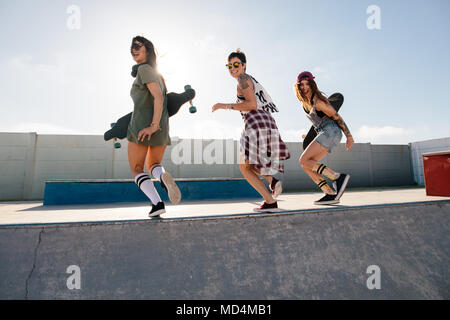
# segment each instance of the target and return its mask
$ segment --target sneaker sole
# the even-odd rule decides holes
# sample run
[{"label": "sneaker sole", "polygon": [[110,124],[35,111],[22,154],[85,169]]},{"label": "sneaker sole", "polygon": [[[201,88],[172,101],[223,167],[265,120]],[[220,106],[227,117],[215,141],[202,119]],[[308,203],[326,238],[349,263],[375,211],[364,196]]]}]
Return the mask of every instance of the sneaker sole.
[{"label": "sneaker sole", "polygon": [[275,190],[273,192],[273,198],[277,198],[282,192],[282,182],[280,181],[278,182],[277,182],[275,186]]},{"label": "sneaker sole", "polygon": [[252,210],[255,212],[262,213],[266,212],[267,213],[278,212],[282,211],[282,210],[278,208],[266,209],[260,209],[256,208]]},{"label": "sneaker sole", "polygon": [[152,213],[148,213],[150,214],[148,215],[150,218],[153,217],[157,217],[166,212],[165,209],[161,209],[159,210],[158,210]]},{"label": "sneaker sole", "polygon": [[340,202],[340,201],[335,199],[335,200],[324,201],[318,202],[319,201],[314,201],[314,204],[317,205],[321,205],[336,204]]},{"label": "sneaker sole", "polygon": [[350,177],[351,176],[347,174],[341,187],[338,194],[337,195],[335,199],[338,200],[341,198],[345,190],[345,189]]},{"label": "sneaker sole", "polygon": [[161,179],[167,188],[169,200],[170,200],[172,204],[178,204],[181,200],[181,193],[172,176],[167,172],[166,172],[161,175]]}]

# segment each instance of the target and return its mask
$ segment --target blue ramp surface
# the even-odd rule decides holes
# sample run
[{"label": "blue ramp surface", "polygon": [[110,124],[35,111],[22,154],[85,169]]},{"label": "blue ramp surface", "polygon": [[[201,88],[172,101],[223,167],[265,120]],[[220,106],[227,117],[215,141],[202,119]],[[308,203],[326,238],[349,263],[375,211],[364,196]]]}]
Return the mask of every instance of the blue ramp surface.
[{"label": "blue ramp surface", "polygon": [[[133,180],[127,179],[121,180],[54,180],[45,182],[44,205],[92,204],[103,203],[149,201]],[[249,184],[246,180],[242,179],[220,178],[210,179],[175,179],[176,182],[181,192],[182,200],[209,200],[255,198],[260,196]],[[154,181],[154,184],[163,201],[168,201],[167,194],[162,188],[159,182]]]}]

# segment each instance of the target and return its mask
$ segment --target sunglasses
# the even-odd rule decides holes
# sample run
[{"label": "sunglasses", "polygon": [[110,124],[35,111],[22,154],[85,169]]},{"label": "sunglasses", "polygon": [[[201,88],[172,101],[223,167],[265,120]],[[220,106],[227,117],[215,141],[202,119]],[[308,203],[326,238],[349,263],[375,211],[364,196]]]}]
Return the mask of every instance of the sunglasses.
[{"label": "sunglasses", "polygon": [[230,70],[234,67],[235,68],[240,68],[238,67],[244,63],[239,62],[235,62],[232,64],[228,63],[227,65],[226,63],[226,67]]},{"label": "sunglasses", "polygon": [[143,45],[144,44],[133,43],[131,47],[131,50],[139,50]]}]

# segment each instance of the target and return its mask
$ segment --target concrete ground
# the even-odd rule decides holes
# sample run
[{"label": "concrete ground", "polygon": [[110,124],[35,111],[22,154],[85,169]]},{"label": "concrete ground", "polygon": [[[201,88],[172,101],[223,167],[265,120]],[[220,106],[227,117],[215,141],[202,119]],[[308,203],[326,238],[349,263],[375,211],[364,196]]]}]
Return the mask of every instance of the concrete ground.
[{"label": "concrete ground", "polygon": [[[117,221],[148,220],[149,205],[145,202],[83,205],[43,206],[42,201],[30,201],[26,202],[0,202],[0,225],[45,224],[75,223]],[[321,197],[321,193],[316,192],[300,193],[286,193],[279,196],[278,205],[282,212],[297,212],[316,210],[324,210],[334,208],[354,207],[434,201],[449,200],[449,197],[439,197],[427,196],[423,188],[403,188],[399,189],[380,189],[365,191],[347,191],[341,199],[340,204],[329,206],[314,205],[313,202]],[[262,215],[258,213],[254,213],[253,209],[261,204],[261,199],[254,199],[240,200],[216,201],[186,201],[176,206],[166,203],[166,213],[154,220],[189,219],[211,217],[223,217],[241,215]]]},{"label": "concrete ground", "polygon": [[450,299],[450,197],[427,197],[423,188],[401,189],[349,190],[344,195],[339,206],[315,206],[312,202],[320,197],[320,193],[287,193],[280,196],[279,207],[285,210],[275,214],[252,213],[260,199],[222,201],[184,202],[176,206],[167,205],[167,212],[159,219],[148,219],[149,206],[145,203],[126,203],[102,205],[58,206],[43,206],[41,202],[0,202],[0,299],[97,299],[212,300],[329,299]]}]

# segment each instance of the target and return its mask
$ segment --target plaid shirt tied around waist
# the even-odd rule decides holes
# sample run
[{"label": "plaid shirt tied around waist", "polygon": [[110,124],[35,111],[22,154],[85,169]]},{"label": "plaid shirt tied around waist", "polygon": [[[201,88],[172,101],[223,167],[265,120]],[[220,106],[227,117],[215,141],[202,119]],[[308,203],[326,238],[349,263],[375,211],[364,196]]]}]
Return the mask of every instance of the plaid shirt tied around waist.
[{"label": "plaid shirt tied around waist", "polygon": [[273,175],[275,171],[284,172],[284,166],[280,161],[290,159],[290,154],[286,145],[282,140],[280,135],[274,118],[267,112],[263,110],[253,110],[243,115],[244,123],[244,129],[241,135],[240,142],[240,153],[243,160],[251,164],[263,175]]}]

